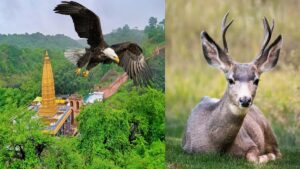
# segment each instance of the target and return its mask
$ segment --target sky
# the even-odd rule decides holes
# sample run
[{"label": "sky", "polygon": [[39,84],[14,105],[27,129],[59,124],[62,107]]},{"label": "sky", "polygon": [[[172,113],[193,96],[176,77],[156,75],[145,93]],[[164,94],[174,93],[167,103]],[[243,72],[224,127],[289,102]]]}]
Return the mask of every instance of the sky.
[{"label": "sky", "polygon": [[[57,4],[61,3],[61,0],[1,0],[0,7],[0,34],[17,34],[30,33],[28,34],[39,32],[48,35],[63,34],[76,39],[80,39],[75,31],[71,17],[54,13],[53,10]],[[113,30],[128,24],[131,28],[136,27],[139,29],[143,29],[148,23],[148,19],[153,16],[157,18],[160,21],[165,18],[165,5],[164,0],[75,0],[91,10],[99,16],[100,18],[103,34],[109,33]]]}]

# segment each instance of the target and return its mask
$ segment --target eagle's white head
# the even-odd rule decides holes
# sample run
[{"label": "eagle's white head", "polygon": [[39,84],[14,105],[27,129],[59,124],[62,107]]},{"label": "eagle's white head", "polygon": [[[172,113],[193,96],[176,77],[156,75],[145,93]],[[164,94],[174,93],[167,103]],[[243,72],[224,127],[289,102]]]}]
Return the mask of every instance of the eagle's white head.
[{"label": "eagle's white head", "polygon": [[119,63],[119,58],[116,53],[112,48],[108,47],[109,48],[105,48],[103,51],[103,52],[105,55],[106,56],[115,61],[118,63]]}]

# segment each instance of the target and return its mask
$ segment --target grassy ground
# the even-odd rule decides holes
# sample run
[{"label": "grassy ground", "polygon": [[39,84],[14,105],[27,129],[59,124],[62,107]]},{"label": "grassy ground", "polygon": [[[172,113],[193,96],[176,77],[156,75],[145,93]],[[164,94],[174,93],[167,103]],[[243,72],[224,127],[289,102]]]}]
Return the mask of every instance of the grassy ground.
[{"label": "grassy ground", "polygon": [[[251,164],[243,159],[241,159],[225,155],[215,154],[202,155],[198,154],[188,154],[183,151],[181,147],[182,137],[183,129],[184,131],[185,122],[179,118],[167,118],[166,139],[166,160],[167,168],[172,169],[191,169],[195,168],[200,169],[245,169],[249,168],[268,169],[299,169],[300,165],[300,149],[299,144],[295,145],[288,145],[289,142],[293,144],[290,137],[292,137],[289,133],[284,136],[278,137],[280,144],[280,149],[283,156],[281,160],[260,165]],[[273,128],[274,129],[275,127],[277,135],[282,131],[282,129],[278,132],[275,125]]]},{"label": "grassy ground", "polygon": [[204,59],[202,52],[200,38],[200,32],[205,30],[221,45],[221,20],[225,13],[230,9],[230,14],[229,19],[236,19],[227,33],[227,38],[230,54],[234,60],[241,62],[248,62],[254,59],[259,50],[260,44],[263,37],[263,30],[262,19],[264,15],[270,19],[274,18],[275,22],[275,27],[273,35],[273,39],[279,34],[283,35],[284,42],[279,61],[277,66],[271,72],[265,73],[261,76],[260,82],[254,102],[263,112],[270,123],[277,137],[284,156],[282,160],[255,167],[259,168],[300,168],[299,160],[300,156],[300,80],[299,72],[300,58],[300,31],[297,30],[300,26],[299,17],[300,1],[293,0],[287,1],[282,1],[276,0],[272,1],[258,0],[253,1],[243,0],[228,0],[230,1],[216,0],[207,1],[192,0],[188,1],[184,0],[166,0],[166,36],[167,40],[166,81],[166,129],[167,147],[166,152],[167,166],[170,168],[253,168],[253,165],[248,164],[243,161],[225,156],[213,155],[202,156],[198,155],[188,155],[182,152],[180,148],[181,139],[186,122],[191,110],[200,100],[204,96],[209,96],[219,98],[223,95],[226,87],[226,82],[223,73],[209,66]]},{"label": "grassy ground", "polygon": [[170,137],[166,140],[168,144],[166,148],[168,152],[166,158],[169,163],[167,164],[167,168],[173,168],[171,169],[181,168],[181,169],[185,168],[190,169],[194,168],[201,169],[249,169],[255,168],[264,169],[299,169],[300,163],[299,157],[300,155],[300,151],[288,148],[285,148],[281,150],[283,154],[284,158],[276,161],[265,164],[257,165],[249,163],[243,159],[237,159],[237,158],[225,155],[214,154],[204,155],[192,155],[184,153],[180,147],[181,141],[180,139]]}]

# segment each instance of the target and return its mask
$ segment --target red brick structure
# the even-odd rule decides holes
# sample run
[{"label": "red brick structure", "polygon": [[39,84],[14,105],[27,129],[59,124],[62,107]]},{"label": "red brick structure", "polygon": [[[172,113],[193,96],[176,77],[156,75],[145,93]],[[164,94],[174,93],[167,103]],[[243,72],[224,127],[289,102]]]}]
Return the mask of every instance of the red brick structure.
[{"label": "red brick structure", "polygon": [[[68,99],[69,99],[69,103],[72,111],[74,115],[73,120],[78,116],[80,112],[80,108],[83,104],[83,99],[82,97],[75,94],[71,95]],[[74,121],[74,124],[77,125],[77,123],[78,122]]]},{"label": "red brick structure", "polygon": [[99,91],[104,93],[104,99],[105,99],[111,96],[117,92],[120,86],[128,80],[128,76],[127,73],[125,73],[120,76],[113,82],[107,87],[100,89],[101,90]]}]

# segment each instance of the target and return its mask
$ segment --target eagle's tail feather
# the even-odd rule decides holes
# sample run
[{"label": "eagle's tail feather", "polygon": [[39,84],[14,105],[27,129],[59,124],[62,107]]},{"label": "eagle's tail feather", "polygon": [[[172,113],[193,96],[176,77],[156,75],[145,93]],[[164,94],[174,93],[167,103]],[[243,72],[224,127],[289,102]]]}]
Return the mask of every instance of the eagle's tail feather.
[{"label": "eagle's tail feather", "polygon": [[74,49],[68,49],[64,52],[64,56],[72,63],[75,65],[77,65],[79,59],[83,57],[84,57],[84,56],[86,53],[86,49],[81,49],[78,48]]}]

